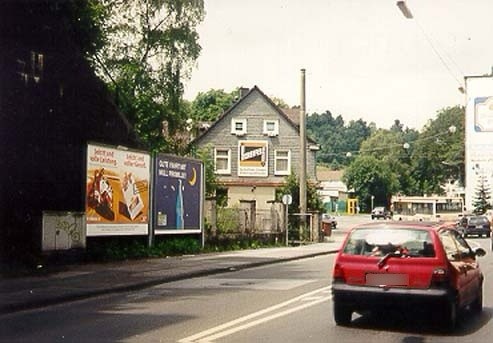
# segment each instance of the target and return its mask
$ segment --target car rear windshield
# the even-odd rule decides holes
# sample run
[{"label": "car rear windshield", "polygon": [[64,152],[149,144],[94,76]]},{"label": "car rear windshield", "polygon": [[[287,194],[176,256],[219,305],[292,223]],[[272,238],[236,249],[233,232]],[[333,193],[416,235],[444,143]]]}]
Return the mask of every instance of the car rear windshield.
[{"label": "car rear windshield", "polygon": [[482,224],[487,224],[489,222],[487,218],[485,217],[471,217],[469,221],[469,224],[475,225]]},{"label": "car rear windshield", "polygon": [[353,230],[350,235],[343,249],[344,254],[371,256],[383,256],[390,253],[401,254],[412,257],[434,257],[435,253],[432,240],[428,231],[409,228],[361,228]]}]

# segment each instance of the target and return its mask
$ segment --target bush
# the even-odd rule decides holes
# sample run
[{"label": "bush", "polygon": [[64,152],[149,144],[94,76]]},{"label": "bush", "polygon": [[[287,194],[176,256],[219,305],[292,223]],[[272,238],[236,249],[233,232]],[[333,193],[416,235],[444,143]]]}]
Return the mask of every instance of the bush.
[{"label": "bush", "polygon": [[161,257],[186,254],[194,254],[200,252],[201,246],[198,238],[189,236],[179,237],[157,236],[153,247],[148,247],[147,237],[142,238],[128,237],[114,237],[106,238],[88,239],[87,246],[87,256],[89,260],[96,261],[108,261],[154,257]]},{"label": "bush", "polygon": [[236,207],[227,208],[221,207],[217,207],[217,233],[219,234],[233,232],[238,232],[239,230],[238,226],[240,221],[239,220],[239,209]]}]

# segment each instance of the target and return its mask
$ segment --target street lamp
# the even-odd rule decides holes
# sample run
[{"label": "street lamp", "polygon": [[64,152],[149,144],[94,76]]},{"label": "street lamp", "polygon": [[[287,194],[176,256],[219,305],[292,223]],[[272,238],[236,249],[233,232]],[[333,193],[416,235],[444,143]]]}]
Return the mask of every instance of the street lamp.
[{"label": "street lamp", "polygon": [[398,7],[401,11],[404,16],[408,19],[412,19],[413,17],[413,16],[405,1],[397,1],[397,3],[396,3]]}]

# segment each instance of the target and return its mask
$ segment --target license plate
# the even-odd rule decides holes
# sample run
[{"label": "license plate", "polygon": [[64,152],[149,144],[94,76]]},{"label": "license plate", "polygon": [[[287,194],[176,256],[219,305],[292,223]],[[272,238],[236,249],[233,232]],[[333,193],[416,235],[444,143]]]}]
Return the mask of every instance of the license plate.
[{"label": "license plate", "polygon": [[366,276],[366,284],[373,286],[407,286],[409,282],[409,276],[406,274],[387,274],[371,273],[367,273]]}]

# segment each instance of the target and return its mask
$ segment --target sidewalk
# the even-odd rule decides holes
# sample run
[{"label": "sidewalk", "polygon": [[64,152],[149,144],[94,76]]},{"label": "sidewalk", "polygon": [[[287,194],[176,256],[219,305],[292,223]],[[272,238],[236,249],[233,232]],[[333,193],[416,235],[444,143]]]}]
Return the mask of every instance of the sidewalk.
[{"label": "sidewalk", "polygon": [[295,247],[270,248],[188,256],[126,261],[114,263],[77,265],[69,266],[68,270],[52,273],[46,275],[11,278],[0,280],[0,314],[8,313],[50,305],[105,294],[135,290],[163,283],[201,276],[209,275],[270,264],[334,253],[339,249],[343,236],[338,234],[332,236],[329,242],[319,243]]}]

